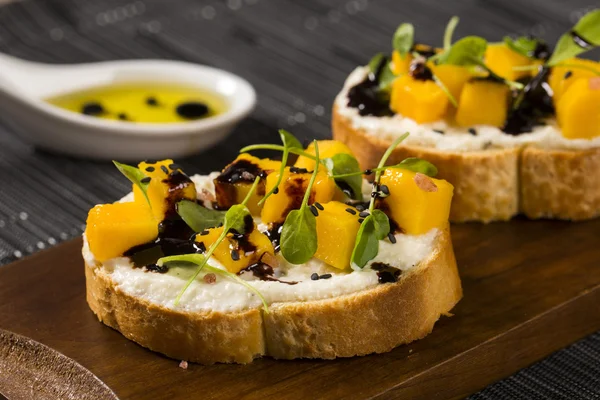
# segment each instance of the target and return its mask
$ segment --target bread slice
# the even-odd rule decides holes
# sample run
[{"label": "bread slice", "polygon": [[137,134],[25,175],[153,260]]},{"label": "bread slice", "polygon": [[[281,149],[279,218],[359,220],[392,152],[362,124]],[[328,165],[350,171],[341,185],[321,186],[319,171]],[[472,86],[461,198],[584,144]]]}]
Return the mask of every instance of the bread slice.
[{"label": "bread slice", "polygon": [[270,356],[278,359],[347,357],[391,351],[396,346],[414,341],[428,335],[441,315],[447,315],[463,295],[451,242],[449,227],[437,234],[434,252],[417,266],[403,273],[397,282],[383,284],[351,294],[320,300],[301,302],[276,303],[269,305],[269,314],[258,308],[234,312],[189,312],[169,309],[124,292],[117,286],[104,266],[86,264],[85,270],[88,304],[100,321],[119,331],[125,336],[143,346],[172,358],[207,364],[218,363],[248,363],[261,356]]},{"label": "bread slice", "polygon": [[[455,188],[450,215],[451,222],[508,220],[520,212],[531,218],[553,218],[569,220],[583,220],[600,216],[600,148],[585,150],[548,150],[530,146],[494,149],[467,152],[445,151],[427,147],[401,145],[391,154],[390,163],[398,162],[407,157],[418,157],[428,160],[438,167],[440,178],[448,180]],[[353,127],[349,120],[340,114],[334,104],[332,119],[333,138],[347,144],[357,158],[362,168],[374,168],[391,141],[381,139]]]}]

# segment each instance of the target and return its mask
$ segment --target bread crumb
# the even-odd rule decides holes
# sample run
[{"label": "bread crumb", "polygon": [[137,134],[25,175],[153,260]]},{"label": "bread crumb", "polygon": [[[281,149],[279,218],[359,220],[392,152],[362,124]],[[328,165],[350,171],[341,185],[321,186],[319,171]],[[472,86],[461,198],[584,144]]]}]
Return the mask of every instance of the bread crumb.
[{"label": "bread crumb", "polygon": [[437,192],[438,189],[432,179],[425,175],[421,173],[416,173],[414,180],[417,186],[422,190],[426,192]]},{"label": "bread crumb", "polygon": [[179,365],[179,367],[185,370],[189,369],[188,368],[188,362],[182,360]]}]

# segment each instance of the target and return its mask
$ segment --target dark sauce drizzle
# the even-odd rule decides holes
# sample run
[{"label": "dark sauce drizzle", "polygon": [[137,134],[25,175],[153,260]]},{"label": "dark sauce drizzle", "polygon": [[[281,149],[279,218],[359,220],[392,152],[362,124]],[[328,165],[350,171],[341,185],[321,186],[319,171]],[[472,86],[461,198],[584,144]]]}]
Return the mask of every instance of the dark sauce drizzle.
[{"label": "dark sauce drizzle", "polygon": [[392,283],[396,282],[400,276],[402,271],[399,269],[391,266],[385,263],[377,262],[371,263],[371,268],[377,272],[378,278],[378,283]]},{"label": "dark sauce drizzle", "polygon": [[381,61],[377,67],[375,73],[370,72],[363,81],[349,89],[348,94],[348,107],[357,108],[360,115],[364,116],[368,115],[379,116],[390,116],[394,114],[389,107],[389,100],[388,96],[381,92],[379,88],[380,77],[383,70],[386,66],[388,61],[387,57],[382,57]]}]

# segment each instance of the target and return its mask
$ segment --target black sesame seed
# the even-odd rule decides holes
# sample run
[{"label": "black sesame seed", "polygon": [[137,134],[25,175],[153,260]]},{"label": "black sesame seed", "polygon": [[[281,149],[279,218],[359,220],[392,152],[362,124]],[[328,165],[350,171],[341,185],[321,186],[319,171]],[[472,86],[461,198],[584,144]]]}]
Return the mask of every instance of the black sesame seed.
[{"label": "black sesame seed", "polygon": [[177,114],[183,118],[188,119],[197,119],[205,116],[208,114],[209,110],[208,106],[202,103],[196,102],[188,102],[180,104],[176,108]]},{"label": "black sesame seed", "polygon": [[359,213],[359,217],[365,218],[369,216],[370,215],[369,211],[363,211]]},{"label": "black sesame seed", "polygon": [[166,174],[170,173],[169,172],[168,168],[166,166],[162,165],[160,166],[162,167],[160,167],[162,171]]},{"label": "black sesame seed", "polygon": [[356,215],[356,211],[355,210],[351,208],[347,208],[345,211],[353,215]]},{"label": "black sesame seed", "polygon": [[355,208],[359,211],[364,211],[365,207],[366,206],[361,205],[357,205]]},{"label": "black sesame seed", "polygon": [[312,273],[310,278],[312,279],[310,280],[317,280],[319,279],[319,275],[316,273]]},{"label": "black sesame seed", "polygon": [[324,209],[323,205],[317,202],[313,204],[315,205],[314,206],[320,210],[324,210]]},{"label": "black sesame seed", "polygon": [[152,96],[151,96],[146,99],[146,104],[150,106],[157,106],[158,104],[158,102],[156,98]]},{"label": "black sesame seed", "polygon": [[217,227],[222,227],[223,226],[223,222],[222,222],[218,224]]},{"label": "black sesame seed", "polygon": [[145,170],[148,172],[154,172],[155,170],[155,168],[151,166],[147,167]]},{"label": "black sesame seed", "polygon": [[332,274],[331,274],[327,273],[329,274],[324,274],[319,276],[319,279],[328,279],[332,277]]},{"label": "black sesame seed", "polygon": [[173,163],[169,165],[169,168],[172,170],[176,170],[180,169],[180,166],[177,164]]},{"label": "black sesame seed", "polygon": [[231,252],[231,256],[232,260],[237,261],[240,259],[240,255],[239,254],[236,250],[232,250]]},{"label": "black sesame seed", "polygon": [[119,113],[118,116],[119,119],[122,120],[129,120],[129,119],[127,115],[128,114],[123,113]]},{"label": "black sesame seed", "polygon": [[309,208],[311,212],[314,216],[318,216],[318,212],[317,208],[313,205],[312,204]]},{"label": "black sesame seed", "polygon": [[360,218],[359,220],[358,218],[358,223],[361,224],[364,220],[364,218]]},{"label": "black sesame seed", "polygon": [[396,243],[396,239],[392,232],[388,233],[388,238],[391,243]]},{"label": "black sesame seed", "polygon": [[203,230],[200,234],[201,236],[205,236],[209,234],[209,231],[207,230]]},{"label": "black sesame seed", "polygon": [[140,182],[146,184],[150,182],[151,181],[151,177],[146,177],[142,179],[141,178]]},{"label": "black sesame seed", "polygon": [[444,130],[434,129],[433,130],[433,131],[439,134],[443,134],[441,135],[445,134],[445,131]]},{"label": "black sesame seed", "polygon": [[371,169],[367,169],[363,171],[363,173],[364,175],[368,175],[372,174],[372,170]]},{"label": "black sesame seed", "polygon": [[292,173],[296,173],[300,174],[304,173],[308,173],[308,170],[305,168],[301,168],[292,166],[291,168],[290,166],[290,172]]},{"label": "black sesame seed", "polygon": [[96,102],[89,102],[84,104],[82,108],[81,113],[85,115],[96,116],[103,114],[105,111],[103,107],[100,103]]},{"label": "black sesame seed", "polygon": [[380,192],[376,191],[372,192],[371,191],[371,196],[372,198],[376,198],[380,197]]},{"label": "black sesame seed", "polygon": [[381,185],[380,188],[381,192],[386,195],[389,195],[390,193],[389,189],[387,185]]},{"label": "black sesame seed", "polygon": [[564,79],[567,79],[572,76],[572,70],[571,72],[570,70],[566,72],[564,76]]},{"label": "black sesame seed", "polygon": [[273,194],[278,194],[279,190],[279,188],[277,187],[273,190]]},{"label": "black sesame seed", "polygon": [[475,136],[476,134],[477,136],[477,132],[475,128],[469,128],[468,131],[470,134]]}]

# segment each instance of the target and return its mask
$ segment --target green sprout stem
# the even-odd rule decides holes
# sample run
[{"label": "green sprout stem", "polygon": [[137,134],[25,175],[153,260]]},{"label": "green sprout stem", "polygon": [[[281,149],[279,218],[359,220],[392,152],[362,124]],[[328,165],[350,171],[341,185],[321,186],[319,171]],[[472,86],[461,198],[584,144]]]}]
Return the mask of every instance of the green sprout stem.
[{"label": "green sprout stem", "polygon": [[246,206],[250,198],[254,193],[260,180],[260,176],[257,176],[255,179],[251,188],[249,191],[241,204],[245,206]]},{"label": "green sprout stem", "polygon": [[[385,164],[395,148],[405,139],[409,136],[409,133],[407,132],[395,140],[388,148],[380,160],[379,164],[376,170],[375,180],[373,184],[374,188],[378,187],[381,175],[381,174],[384,169]],[[372,213],[375,205],[375,197],[371,196],[369,207],[369,212]]]},{"label": "green sprout stem", "polygon": [[[318,172],[318,168],[314,168],[313,172],[306,191],[304,195],[302,203],[301,208],[302,209],[307,206],[308,201]],[[316,140],[314,140],[315,150],[315,160],[318,164],[320,160],[319,155],[319,153],[318,144]]]}]

